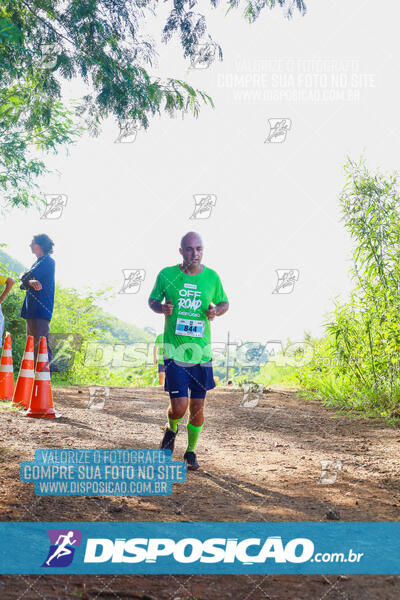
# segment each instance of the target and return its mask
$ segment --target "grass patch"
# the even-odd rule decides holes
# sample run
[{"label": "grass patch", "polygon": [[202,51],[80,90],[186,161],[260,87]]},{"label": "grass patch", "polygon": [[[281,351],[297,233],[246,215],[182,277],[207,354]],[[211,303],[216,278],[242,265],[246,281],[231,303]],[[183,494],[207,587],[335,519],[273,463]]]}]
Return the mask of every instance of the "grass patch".
[{"label": "grass patch", "polygon": [[23,407],[19,406],[11,401],[0,400],[0,412],[21,412],[27,410]]},{"label": "grass patch", "polygon": [[[299,383],[296,377],[296,369],[289,365],[283,366],[277,365],[273,361],[261,366],[260,372],[250,380],[267,386],[282,386],[289,389],[290,387],[297,388],[299,387]],[[243,377],[239,379],[244,379]]]}]

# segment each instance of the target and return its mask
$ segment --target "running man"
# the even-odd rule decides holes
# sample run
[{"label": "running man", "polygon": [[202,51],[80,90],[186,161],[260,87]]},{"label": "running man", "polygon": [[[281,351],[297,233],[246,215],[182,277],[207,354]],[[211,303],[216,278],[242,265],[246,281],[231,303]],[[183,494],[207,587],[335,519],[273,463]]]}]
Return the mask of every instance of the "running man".
[{"label": "running man", "polygon": [[179,251],[184,263],[161,269],[149,298],[149,307],[156,312],[165,315],[164,340],[164,349],[166,374],[164,388],[170,394],[170,405],[168,411],[168,421],[160,448],[173,450],[179,423],[189,407],[189,420],[187,425],[188,445],[184,456],[188,469],[195,470],[200,468],[194,451],[204,422],[203,410],[206,392],[216,386],[213,377],[210,322],[217,316],[224,314],[230,307],[218,273],[202,264],[203,244],[200,235],[194,232],[189,232],[182,239]]},{"label": "running man", "polygon": [[[68,545],[73,545],[77,540],[72,539],[74,534],[73,535],[73,531],[69,531],[68,534],[64,535],[61,534],[58,538],[56,542],[57,547],[55,551],[51,557],[47,560],[45,564],[49,566],[51,561],[55,558],[60,558],[63,556],[71,554],[71,549],[67,548]],[[60,543],[61,538],[62,542]]]},{"label": "running man", "polygon": [[165,374],[164,355],[163,350],[164,334],[160,333],[155,339],[154,354],[154,364],[157,364],[158,368],[158,375],[159,385],[164,385]]},{"label": "running man", "polygon": [[1,305],[11,290],[15,282],[12,278],[6,276],[0,275],[0,285],[5,285],[5,289],[3,291],[0,296],[0,346],[2,343],[2,339],[4,331],[4,323],[5,323]]}]

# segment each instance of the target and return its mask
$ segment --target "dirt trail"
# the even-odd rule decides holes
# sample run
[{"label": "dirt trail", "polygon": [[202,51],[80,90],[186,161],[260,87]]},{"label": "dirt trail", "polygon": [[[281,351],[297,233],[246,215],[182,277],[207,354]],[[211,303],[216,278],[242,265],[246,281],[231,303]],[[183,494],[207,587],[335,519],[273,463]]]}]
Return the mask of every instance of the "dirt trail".
[{"label": "dirt trail", "polygon": [[[278,391],[261,395],[258,405],[252,408],[241,406],[242,394],[237,390],[218,388],[207,395],[206,424],[202,432],[197,451],[202,470],[189,474],[187,484],[175,484],[173,494],[166,497],[91,498],[45,497],[34,496],[33,485],[19,482],[19,463],[23,460],[33,460],[35,448],[135,448],[158,447],[168,401],[166,394],[158,388],[112,388],[110,397],[103,410],[88,410],[88,388],[57,388],[54,393],[56,406],[63,416],[57,420],[24,419],[20,413],[7,411],[0,414],[0,518],[4,521],[264,521],[326,521],[328,514],[335,514],[343,521],[398,521],[400,512],[400,481],[398,475],[400,448],[400,431],[368,419],[351,419],[339,416],[315,402],[299,400],[294,392]],[[279,599],[364,599],[397,600],[400,596],[400,576],[251,576],[44,576],[0,576],[0,598],[48,599],[63,598],[137,598],[197,600],[233,598],[238,600]],[[342,461],[336,482],[325,486],[320,483],[321,464],[324,460]],[[185,428],[181,427],[173,458],[182,459],[186,444]]]}]

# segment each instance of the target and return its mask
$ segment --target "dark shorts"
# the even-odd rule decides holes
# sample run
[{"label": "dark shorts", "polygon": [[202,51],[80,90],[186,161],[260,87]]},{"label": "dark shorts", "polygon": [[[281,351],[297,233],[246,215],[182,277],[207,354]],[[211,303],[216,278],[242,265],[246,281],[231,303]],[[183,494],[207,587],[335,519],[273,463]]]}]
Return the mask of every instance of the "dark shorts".
[{"label": "dark shorts", "polygon": [[188,391],[190,390],[190,397],[196,398],[205,398],[206,392],[216,386],[213,376],[212,360],[206,363],[191,365],[169,359],[164,360],[166,374],[164,385],[164,390],[169,392],[170,398],[183,397],[189,397]]},{"label": "dark shorts", "polygon": [[161,363],[158,363],[158,373],[162,373],[165,372],[165,365]]},{"label": "dark shorts", "polygon": [[34,337],[34,350],[35,364],[38,351],[39,347],[40,337],[44,336],[46,339],[48,355],[50,372],[54,371],[53,370],[53,360],[52,352],[49,341],[49,330],[50,320],[41,318],[34,319],[26,319],[26,335],[29,336],[30,335]]}]

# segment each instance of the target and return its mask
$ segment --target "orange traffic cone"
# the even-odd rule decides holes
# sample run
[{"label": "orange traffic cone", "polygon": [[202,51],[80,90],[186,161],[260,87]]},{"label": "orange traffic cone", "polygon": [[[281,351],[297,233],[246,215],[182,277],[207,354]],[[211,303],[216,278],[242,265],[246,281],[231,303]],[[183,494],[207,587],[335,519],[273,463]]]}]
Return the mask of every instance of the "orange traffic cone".
[{"label": "orange traffic cone", "polygon": [[13,366],[12,355],[11,338],[10,333],[6,332],[3,350],[0,363],[0,399],[5,400],[12,400],[14,391],[14,383]]},{"label": "orange traffic cone", "polygon": [[46,338],[42,335],[39,342],[39,351],[37,357],[35,379],[31,398],[28,410],[24,413],[25,416],[41,418],[56,418],[62,416],[54,410],[53,402],[48,358]]},{"label": "orange traffic cone", "polygon": [[19,404],[27,409],[29,406],[35,378],[34,365],[34,340],[33,336],[28,336],[27,339],[25,350],[22,360],[18,378],[13,398],[13,403]]}]

